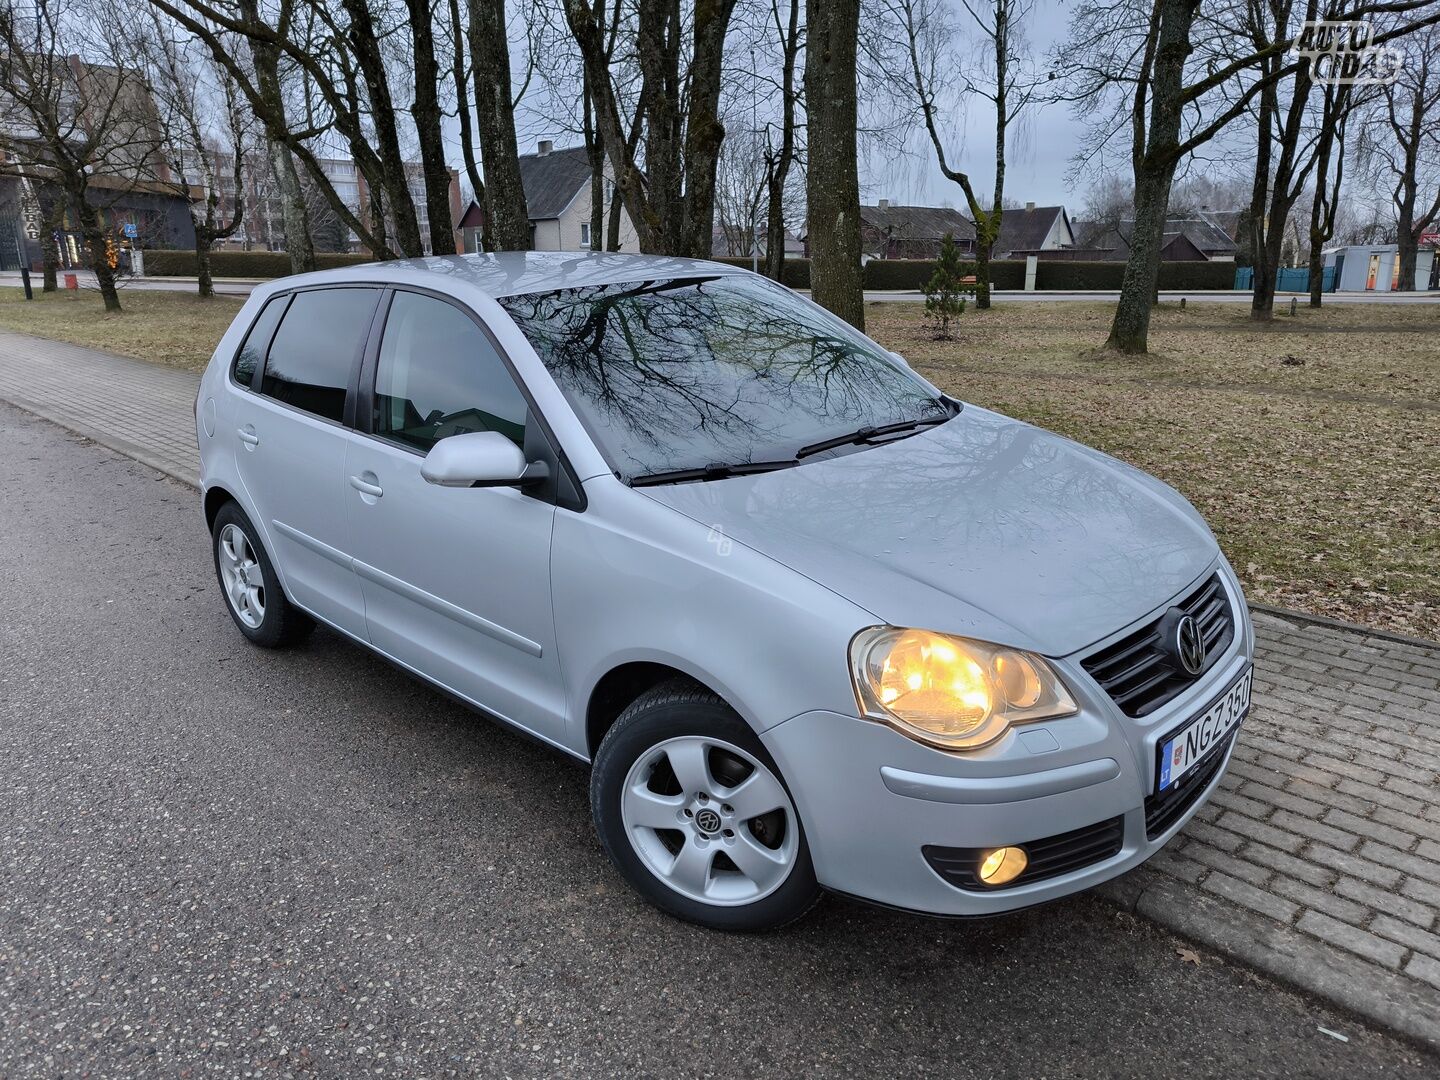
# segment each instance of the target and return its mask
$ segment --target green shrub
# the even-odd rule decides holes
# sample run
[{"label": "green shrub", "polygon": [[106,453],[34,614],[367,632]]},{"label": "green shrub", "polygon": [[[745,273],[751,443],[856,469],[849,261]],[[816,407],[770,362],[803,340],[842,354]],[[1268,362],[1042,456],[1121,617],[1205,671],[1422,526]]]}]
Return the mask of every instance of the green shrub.
[{"label": "green shrub", "polygon": [[[1037,290],[1119,290],[1127,263],[1121,261],[1083,261],[1049,260],[1041,258],[1037,264]],[[1162,262],[1157,284],[1160,290],[1204,290],[1233,288],[1235,269],[1234,263],[1214,262]]]},{"label": "green shrub", "polygon": [[933,273],[923,288],[925,299],[925,316],[936,324],[936,338],[946,339],[950,337],[950,322],[964,313],[966,306],[966,295],[974,292],[975,265],[962,261],[952,236],[947,233],[943,239]]},{"label": "green shrub", "polygon": [[[290,256],[284,252],[216,250],[210,254],[211,273],[216,277],[267,279],[288,276],[291,271]],[[148,249],[144,251],[145,273],[151,276],[195,276],[199,272],[194,250]],[[317,269],[328,269],[361,264],[374,261],[370,255],[337,253],[316,253]]]}]

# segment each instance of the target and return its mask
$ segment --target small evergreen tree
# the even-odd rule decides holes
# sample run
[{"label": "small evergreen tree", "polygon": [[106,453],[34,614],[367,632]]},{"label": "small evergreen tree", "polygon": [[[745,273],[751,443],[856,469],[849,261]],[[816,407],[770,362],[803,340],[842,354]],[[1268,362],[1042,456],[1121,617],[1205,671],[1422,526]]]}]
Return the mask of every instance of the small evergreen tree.
[{"label": "small evergreen tree", "polygon": [[925,296],[925,316],[936,323],[935,336],[940,339],[950,339],[950,322],[965,312],[967,294],[974,286],[966,284],[965,279],[971,269],[961,259],[952,235],[948,233],[943,238],[934,271],[922,290]]}]

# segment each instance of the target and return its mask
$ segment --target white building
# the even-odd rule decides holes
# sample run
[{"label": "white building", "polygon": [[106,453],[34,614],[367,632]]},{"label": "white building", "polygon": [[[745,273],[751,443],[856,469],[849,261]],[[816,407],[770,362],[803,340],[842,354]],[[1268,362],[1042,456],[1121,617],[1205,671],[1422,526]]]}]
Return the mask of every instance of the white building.
[{"label": "white building", "polygon": [[[1398,245],[1393,244],[1357,245],[1329,249],[1324,252],[1324,267],[1335,267],[1336,291],[1354,292],[1369,291],[1383,292],[1395,289],[1398,283],[1399,271]],[[1415,283],[1417,290],[1426,290],[1432,287],[1435,265],[1435,248],[1421,246],[1416,257]]]},{"label": "white building", "polygon": [[[591,224],[591,174],[587,153],[583,146],[554,150],[551,140],[541,140],[535,153],[520,156],[519,163],[530,223],[531,249],[539,251],[592,251]],[[464,251],[479,252],[483,220],[480,208],[473,204],[462,220]],[[622,207],[620,213],[619,251],[639,252],[638,239],[630,220]],[[608,174],[604,185],[607,208],[615,189]],[[603,250],[604,236],[597,246]]]}]

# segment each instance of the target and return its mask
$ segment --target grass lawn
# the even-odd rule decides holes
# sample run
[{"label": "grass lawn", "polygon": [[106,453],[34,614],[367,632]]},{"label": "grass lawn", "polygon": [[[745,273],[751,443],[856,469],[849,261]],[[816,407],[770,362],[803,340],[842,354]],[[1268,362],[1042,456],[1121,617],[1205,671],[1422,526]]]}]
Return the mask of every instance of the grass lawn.
[{"label": "grass lawn", "polygon": [[917,305],[868,304],[867,330],[949,393],[1094,445],[1160,477],[1178,489],[1203,512],[1254,599],[1440,640],[1440,305],[1340,305],[1278,317],[1269,328],[1250,324],[1246,305],[1167,305],[1155,316],[1150,356],[1127,360],[1095,353],[1107,331],[1112,305],[1002,303],[989,312],[966,311],[950,342],[935,341]]},{"label": "grass lawn", "polygon": [[121,290],[122,312],[106,314],[98,290],[88,289],[41,294],[37,277],[34,302],[26,302],[20,288],[0,288],[0,327],[113,352],[140,359],[196,371],[203,370],[216,344],[241,306],[241,298],[217,297],[203,301],[191,293]]},{"label": "grass lawn", "polygon": [[[1440,305],[1339,305],[1277,317],[1270,327],[1256,327],[1243,304],[1167,305],[1156,314],[1149,357],[1124,359],[1097,354],[1108,327],[1111,304],[1002,302],[990,312],[967,311],[950,341],[936,341],[917,304],[876,303],[867,306],[868,331],[950,393],[1094,445],[1163,478],[1194,502],[1212,526],[1254,599],[1440,640]],[[18,289],[0,289],[0,326],[199,371],[240,305],[235,298],[201,301],[187,293],[125,290],[122,314],[106,316],[94,291],[52,296],[26,304]]]}]

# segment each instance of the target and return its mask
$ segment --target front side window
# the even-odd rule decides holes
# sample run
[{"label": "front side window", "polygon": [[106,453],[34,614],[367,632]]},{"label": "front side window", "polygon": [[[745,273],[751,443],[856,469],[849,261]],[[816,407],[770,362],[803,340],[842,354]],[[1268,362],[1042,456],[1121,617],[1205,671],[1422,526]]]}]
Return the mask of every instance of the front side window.
[{"label": "front side window", "polygon": [[440,439],[469,432],[496,431],[522,446],[528,405],[494,346],[472,319],[452,304],[420,294],[400,291],[395,294],[385,324],[376,372],[373,433],[426,453]]},{"label": "front side window", "polygon": [[343,422],[346,393],[368,329],[379,291],[369,288],[338,288],[303,291],[295,294],[270,347],[263,373],[261,393],[330,421]]},{"label": "front side window", "polygon": [[775,462],[794,463],[824,443],[869,428],[940,423],[953,415],[953,407],[931,387],[846,323],[799,300],[792,293],[747,274],[702,278],[657,279],[591,286],[500,299],[620,474],[629,481],[679,471]]},{"label": "front side window", "polygon": [[246,387],[250,387],[266,346],[271,338],[289,299],[287,295],[272,299],[266,304],[248,332],[232,366],[232,375],[236,383]]}]

